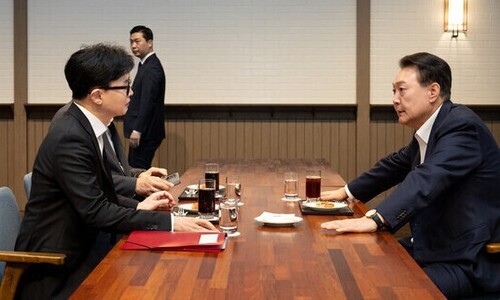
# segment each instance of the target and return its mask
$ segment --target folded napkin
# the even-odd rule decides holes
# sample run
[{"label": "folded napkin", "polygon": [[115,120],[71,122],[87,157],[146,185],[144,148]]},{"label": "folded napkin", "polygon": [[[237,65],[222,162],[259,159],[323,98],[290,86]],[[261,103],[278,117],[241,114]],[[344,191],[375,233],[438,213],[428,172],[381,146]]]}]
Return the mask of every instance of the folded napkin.
[{"label": "folded napkin", "polygon": [[285,214],[279,213],[263,212],[259,217],[260,221],[267,223],[284,223],[289,222],[291,223],[295,221],[295,214]]}]

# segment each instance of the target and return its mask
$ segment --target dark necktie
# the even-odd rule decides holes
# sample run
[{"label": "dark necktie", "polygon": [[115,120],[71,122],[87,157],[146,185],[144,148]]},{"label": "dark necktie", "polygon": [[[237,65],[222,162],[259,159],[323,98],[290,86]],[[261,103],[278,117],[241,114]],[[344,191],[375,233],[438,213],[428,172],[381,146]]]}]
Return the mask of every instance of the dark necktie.
[{"label": "dark necktie", "polygon": [[111,158],[109,156],[110,151],[113,152],[113,149],[110,144],[107,135],[106,131],[102,136],[103,142],[103,150],[102,154],[104,166],[105,171],[111,181],[112,180],[111,171],[110,173],[109,164],[111,162],[109,162]]},{"label": "dark necktie", "polygon": [[109,131],[111,135],[111,139],[113,144],[117,161],[121,166],[123,171],[126,176],[130,176],[131,174],[130,166],[128,164],[125,152],[119,136],[115,127],[114,123],[111,123],[108,127]]}]

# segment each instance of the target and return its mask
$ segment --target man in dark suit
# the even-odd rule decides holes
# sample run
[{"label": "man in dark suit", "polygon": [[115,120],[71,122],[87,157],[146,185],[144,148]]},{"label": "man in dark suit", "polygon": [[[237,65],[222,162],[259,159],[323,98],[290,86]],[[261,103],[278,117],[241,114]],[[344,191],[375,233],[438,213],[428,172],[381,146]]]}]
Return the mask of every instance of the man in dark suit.
[{"label": "man in dark suit", "polygon": [[61,266],[42,264],[30,267],[25,272],[18,287],[16,297],[20,299],[66,299],[100,261],[114,241],[111,235],[106,235],[102,232],[116,233],[129,232],[133,230],[161,230],[192,231],[216,230],[212,224],[191,218],[175,218],[168,212],[155,210],[159,208],[168,209],[174,205],[173,197],[166,191],[154,193],[141,202],[116,194],[105,154],[107,127],[115,116],[123,115],[127,109],[131,94],[129,73],[133,66],[133,58],[121,47],[98,44],[85,47],[73,54],[66,64],[65,75],[73,94],[73,102],[66,113],[55,123],[40,146],[34,163],[32,180],[33,184],[16,244],[16,251],[54,252],[66,254],[65,264]]},{"label": "man in dark suit", "polygon": [[134,94],[131,98],[129,109],[124,118],[124,131],[125,137],[129,139],[129,164],[133,167],[147,169],[150,167],[156,150],[160,145],[165,136],[164,119],[165,75],[163,68],[160,61],[154,52],[153,47],[153,35],[152,30],[144,26],[135,26],[130,32],[130,44],[133,54],[141,60],[132,87]]},{"label": "man in dark suit", "polygon": [[[116,191],[117,193],[127,197],[134,197],[140,200],[157,191],[168,191],[173,185],[164,179],[168,174],[167,170],[163,168],[152,167],[147,170],[139,168],[132,168],[128,163],[124,149],[116,128],[113,122],[110,123],[107,135],[110,146],[105,148],[106,153]],[[52,119],[50,129],[52,128],[54,123],[68,110],[73,101],[70,101],[56,112]]]},{"label": "man in dark suit", "polygon": [[339,232],[372,232],[385,229],[394,232],[409,222],[413,236],[401,242],[433,281],[448,298],[463,298],[476,293],[500,291],[500,256],[489,255],[485,250],[485,243],[500,240],[500,150],[489,130],[476,114],[463,105],[454,104],[450,101],[452,77],[449,65],[440,58],[428,53],[417,53],[401,58],[400,64],[401,69],[393,83],[393,103],[401,124],[411,127],[416,131],[414,137],[407,146],[381,160],[371,169],[341,189],[322,193],[322,200],[354,198],[366,202],[388,188],[399,185],[377,208],[369,211],[364,217],[323,223],[321,227]]}]

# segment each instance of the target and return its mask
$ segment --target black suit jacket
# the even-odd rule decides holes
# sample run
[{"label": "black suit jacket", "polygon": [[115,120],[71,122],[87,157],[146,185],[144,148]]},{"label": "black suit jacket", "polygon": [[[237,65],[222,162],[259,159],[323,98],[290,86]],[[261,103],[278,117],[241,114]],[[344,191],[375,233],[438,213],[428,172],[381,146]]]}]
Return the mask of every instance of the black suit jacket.
[{"label": "black suit jacket", "polygon": [[[137,176],[146,170],[139,168],[130,168],[123,146],[122,142],[116,130],[114,123],[110,123],[109,128],[114,149],[114,153],[109,146],[106,150],[109,165],[115,186],[115,189],[118,194],[128,197],[135,197],[135,189],[137,180]],[[66,113],[73,101],[70,101],[57,111],[55,115],[53,116],[49,130],[53,128],[54,123],[62,117],[64,113]]]},{"label": "black suit jacket", "polygon": [[141,140],[156,141],[160,141],[165,138],[164,117],[164,105],[166,80],[164,71],[160,61],[157,56],[154,54],[147,58],[142,67],[140,67],[137,73],[132,86],[133,93],[128,110],[124,117],[124,133],[126,138],[129,138],[133,130],[141,132]]},{"label": "black suit jacket", "polygon": [[19,297],[29,299],[49,299],[66,298],[81,282],[96,265],[108,249],[99,232],[129,232],[133,230],[171,230],[170,214],[161,212],[141,211],[135,209],[137,201],[116,194],[109,170],[101,154],[96,137],[88,120],[77,106],[72,104],[66,113],[55,123],[40,146],[34,163],[31,194],[25,210],[25,214],[16,244],[16,251],[31,251],[65,253],[67,257],[64,266],[42,265],[31,267],[26,271],[18,288]]},{"label": "black suit jacket", "polygon": [[112,142],[113,142],[114,152],[110,149],[106,148],[108,160],[115,188],[118,194],[128,197],[134,197],[137,180],[137,176],[146,170],[139,168],[130,168],[122,143],[113,122],[108,127],[110,131]]},{"label": "black suit jacket", "polygon": [[500,241],[500,150],[489,130],[476,114],[466,107],[446,101],[441,108],[430,133],[424,162],[419,164],[419,145],[414,137],[409,145],[379,161],[372,169],[350,183],[348,188],[356,198],[366,202],[381,192],[397,184],[398,188],[380,204],[377,209],[395,232],[405,223],[410,222],[413,239],[413,255],[418,264],[425,265],[437,262],[456,264],[460,267],[472,282],[488,291],[500,291],[500,277],[497,272],[500,268],[500,257],[485,253],[485,245],[488,241]]}]

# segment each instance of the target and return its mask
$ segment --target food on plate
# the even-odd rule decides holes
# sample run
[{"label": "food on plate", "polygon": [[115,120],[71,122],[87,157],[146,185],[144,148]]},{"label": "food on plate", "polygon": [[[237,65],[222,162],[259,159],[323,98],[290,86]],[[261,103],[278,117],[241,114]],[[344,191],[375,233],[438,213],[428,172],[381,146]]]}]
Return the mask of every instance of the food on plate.
[{"label": "food on plate", "polygon": [[330,201],[316,201],[316,206],[322,208],[333,208],[335,207],[335,203]]}]

